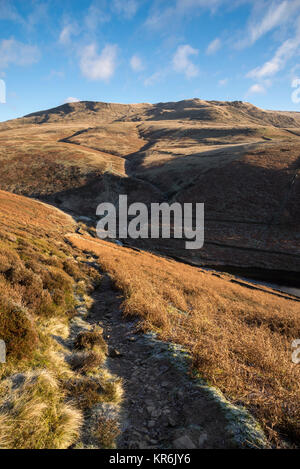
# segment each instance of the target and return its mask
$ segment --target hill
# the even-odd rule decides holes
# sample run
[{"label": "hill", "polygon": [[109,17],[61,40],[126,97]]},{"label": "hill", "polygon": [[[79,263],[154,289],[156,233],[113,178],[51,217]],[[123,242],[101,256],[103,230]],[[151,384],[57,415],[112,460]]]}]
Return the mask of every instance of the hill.
[{"label": "hill", "polygon": [[[248,103],[207,101],[193,99],[176,103],[138,104],[133,105],[81,102],[35,113],[0,125],[0,337],[7,345],[7,362],[0,370],[0,448],[165,448],[294,447],[299,445],[299,368],[291,361],[291,344],[299,335],[299,300],[295,295],[242,279],[240,274],[276,281],[283,285],[299,286],[300,126],[298,114],[260,110]],[[183,240],[143,239],[125,241],[124,247],[96,240],[96,207],[101,202],[117,202],[119,194],[128,194],[129,202],[205,202],[205,244],[202,250],[186,251]]]},{"label": "hill", "polygon": [[0,124],[0,189],[40,199],[80,216],[94,217],[97,205],[104,201],[116,201],[119,194],[128,194],[130,202],[204,202],[206,209],[206,236],[204,250],[187,253],[179,242],[136,242],[141,247],[187,259],[200,265],[218,265],[225,269],[237,268],[258,277],[266,270],[278,282],[295,283],[293,279],[299,270],[299,178],[300,122],[298,113],[264,111],[248,103],[208,101],[193,99],[178,102],[133,105],[87,102],[66,104],[53,109],[37,112],[16,120]]}]

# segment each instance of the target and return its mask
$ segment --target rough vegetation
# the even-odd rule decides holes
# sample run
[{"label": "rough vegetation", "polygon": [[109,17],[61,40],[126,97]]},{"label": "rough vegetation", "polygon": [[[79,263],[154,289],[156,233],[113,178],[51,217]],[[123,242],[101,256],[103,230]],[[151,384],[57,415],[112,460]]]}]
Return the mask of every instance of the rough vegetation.
[{"label": "rough vegetation", "polygon": [[[122,336],[123,326],[120,314],[111,320],[110,306],[123,311],[125,319],[133,322],[125,330],[132,332],[136,324],[139,332],[154,332],[163,343],[179,344],[187,350],[192,360],[191,375],[221,390],[232,403],[243,406],[260,421],[273,447],[299,446],[300,436],[299,378],[300,368],[291,361],[291,343],[300,336],[299,302],[289,294],[277,295],[268,286],[258,289],[239,283],[230,275],[201,270],[196,266],[207,265],[264,270],[289,279],[294,287],[299,277],[299,183],[300,119],[298,113],[263,111],[248,103],[193,100],[170,103],[126,105],[85,102],[68,104],[0,124],[0,337],[7,346],[7,364],[0,364],[0,448],[114,448],[124,430],[119,413],[124,391],[122,377],[133,380],[128,387],[138,397],[136,375],[151,380],[150,368],[158,359],[147,341],[138,343],[133,350],[143,347],[143,359],[123,357],[118,363],[119,351],[107,348],[111,325],[115,330],[113,341],[120,340],[129,353],[131,341]],[[134,240],[135,250],[93,240],[96,208],[100,202],[117,202],[119,194],[128,194],[128,202],[205,202],[205,246],[199,251],[185,251],[182,240]],[[209,436],[190,427],[190,437],[175,434],[179,423],[170,415],[153,407],[152,387],[142,383],[152,400],[143,404],[151,419],[147,428],[148,444],[157,445],[156,435],[163,441],[162,430],[154,431],[155,419],[164,419],[175,448],[190,447],[208,445],[215,430],[217,447],[231,446],[227,435],[223,437],[224,416],[217,415],[222,431],[214,429],[208,401],[203,400],[198,409],[209,428]],[[189,420],[199,415],[192,408],[184,409],[185,397],[169,391],[170,377],[165,388],[157,389],[163,403],[172,398],[173,408],[180,403]],[[90,318],[93,304],[92,292],[104,281],[98,266],[112,279],[115,290],[98,290],[93,322]],[[194,267],[163,258],[161,254],[193,263]],[[107,366],[111,359],[115,361],[113,372]],[[106,327],[106,337],[98,323]],[[125,442],[128,448],[135,440]],[[183,389],[188,393],[188,381]],[[139,398],[134,408],[138,410]]]},{"label": "rough vegetation", "polygon": [[[0,365],[0,447],[20,449],[67,448],[79,442],[82,436],[82,429],[86,418],[82,412],[88,409],[91,413],[94,406],[100,402],[116,402],[121,399],[120,382],[114,382],[111,377],[104,369],[105,356],[107,348],[99,328],[92,331],[77,328],[73,334],[69,324],[77,318],[77,295],[83,298],[84,304],[89,305],[88,296],[100,279],[98,271],[91,266],[78,250],[73,249],[65,239],[65,234],[76,229],[73,220],[56,209],[25,198],[0,191],[1,218],[0,229],[0,338],[5,341],[7,350],[7,363]],[[80,352],[72,351],[75,347],[84,350]]]},{"label": "rough vegetation", "polygon": [[279,442],[280,438],[288,438],[295,442],[299,440],[300,435],[299,420],[300,416],[299,397],[300,368],[291,361],[291,343],[300,333],[299,303],[288,299],[277,298],[266,292],[253,291],[231,282],[231,278],[227,276],[219,278],[211,273],[146,253],[134,251],[103,242],[73,235],[69,237],[75,246],[98,254],[101,266],[107,272],[124,295],[123,309],[126,316],[140,317],[142,330],[155,330],[163,340],[181,344],[189,350],[192,356],[195,369],[201,377],[219,388],[234,402],[240,402],[247,406],[262,423],[272,441]]},{"label": "rough vegetation", "polygon": [[94,217],[99,202],[115,202],[120,194],[128,194],[130,202],[204,202],[206,210],[206,243],[202,250],[186,253],[183,244],[176,240],[165,242],[142,241],[138,243],[141,248],[153,249],[174,256],[186,257],[199,264],[257,268],[297,272],[300,252],[297,233],[299,214],[299,132],[300,124],[299,113],[270,112],[262,110],[248,103],[193,100],[170,103],[125,105],[93,102],[72,103],[0,124],[0,189],[40,198],[65,210]]}]

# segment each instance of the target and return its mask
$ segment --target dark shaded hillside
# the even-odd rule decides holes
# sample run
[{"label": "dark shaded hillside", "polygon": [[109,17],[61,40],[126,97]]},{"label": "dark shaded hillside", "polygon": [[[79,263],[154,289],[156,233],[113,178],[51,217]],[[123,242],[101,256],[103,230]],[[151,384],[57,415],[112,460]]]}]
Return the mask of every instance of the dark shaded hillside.
[{"label": "dark shaded hillside", "polygon": [[119,194],[127,194],[130,202],[204,202],[206,214],[205,245],[201,251],[187,252],[178,241],[138,241],[139,246],[176,256],[187,257],[197,263],[212,265],[232,265],[298,271],[300,250],[299,241],[299,185],[300,123],[298,113],[264,111],[248,103],[209,101],[193,99],[177,102],[150,104],[123,104],[88,102],[66,104],[53,109],[37,112],[16,120],[0,124],[0,189],[41,199],[81,216],[95,217],[96,207],[101,202],[117,202]]}]

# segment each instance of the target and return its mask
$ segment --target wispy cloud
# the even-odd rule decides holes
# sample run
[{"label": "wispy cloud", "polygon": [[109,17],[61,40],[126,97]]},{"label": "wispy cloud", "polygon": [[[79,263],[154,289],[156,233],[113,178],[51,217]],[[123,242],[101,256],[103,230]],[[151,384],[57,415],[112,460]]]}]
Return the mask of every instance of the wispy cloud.
[{"label": "wispy cloud", "polygon": [[209,55],[211,55],[215,53],[220,49],[222,44],[220,39],[219,38],[215,38],[208,46],[206,50],[206,54]]},{"label": "wispy cloud", "polygon": [[40,53],[38,47],[34,45],[27,45],[12,38],[10,39],[5,39],[0,42],[0,68],[5,68],[12,64],[20,66],[25,66],[30,65],[38,61],[40,57]]},{"label": "wispy cloud", "polygon": [[199,71],[197,66],[190,60],[190,57],[198,55],[198,50],[193,48],[189,45],[182,45],[178,47],[176,52],[173,58],[173,66],[174,70],[180,73],[184,73],[187,78],[192,78],[198,75]]},{"label": "wispy cloud", "polygon": [[110,21],[111,17],[110,13],[107,9],[106,6],[107,5],[102,2],[101,3],[97,2],[93,2],[89,7],[86,14],[83,19],[84,27],[89,31],[95,31],[100,25]]},{"label": "wispy cloud", "polygon": [[65,101],[64,99],[64,104],[73,103],[80,102],[80,100],[78,98],[74,97],[68,97]]},{"label": "wispy cloud", "polygon": [[165,70],[161,70],[154,73],[152,75],[148,77],[144,80],[144,86],[149,87],[147,86],[152,86],[156,83],[161,82],[164,78],[166,74],[166,72]]},{"label": "wispy cloud", "polygon": [[75,23],[72,23],[65,25],[61,31],[59,37],[59,43],[65,45],[67,45],[71,43],[71,40],[72,36],[78,34],[78,28],[76,24]]},{"label": "wispy cloud", "polygon": [[18,12],[16,8],[10,0],[0,0],[0,19],[3,20],[7,20],[16,22],[23,23],[24,21],[22,17]]},{"label": "wispy cloud", "polygon": [[82,50],[80,54],[80,68],[83,75],[89,79],[94,80],[102,80],[107,81],[114,75],[117,64],[116,65],[117,53],[118,49],[116,45],[107,44],[98,56],[96,44],[92,42],[92,44],[85,46]]},{"label": "wispy cloud", "polygon": [[111,5],[113,10],[118,14],[123,16],[127,19],[130,19],[134,17],[139,7],[138,2],[137,0],[113,0]]},{"label": "wispy cloud", "polygon": [[225,1],[223,0],[173,0],[173,2],[168,2],[168,7],[165,6],[166,2],[161,0],[155,3],[146,21],[146,26],[152,29],[160,29],[173,24],[174,25],[192,13],[199,14],[205,10],[214,11]]},{"label": "wispy cloud", "polygon": [[133,71],[138,72],[140,72],[144,70],[144,66],[142,61],[140,57],[138,55],[134,55],[131,57],[130,64],[130,65]]},{"label": "wispy cloud", "polygon": [[288,25],[293,23],[299,16],[300,12],[300,4],[299,0],[274,0],[270,1],[262,0],[259,1],[255,0],[253,2],[253,10],[246,27],[246,33],[243,38],[236,42],[236,47],[240,48],[254,44],[258,40],[263,36],[277,28],[288,27]]},{"label": "wispy cloud", "polygon": [[265,87],[261,84],[257,83],[257,84],[252,85],[249,89],[247,93],[247,95],[254,94],[262,94],[266,92],[266,91]]},{"label": "wispy cloud", "polygon": [[54,78],[54,79],[57,78],[61,79],[64,78],[65,75],[63,71],[54,70],[52,69],[46,78],[46,79],[50,80]]},{"label": "wispy cloud", "polygon": [[224,79],[220,79],[218,83],[220,87],[221,86],[226,86],[228,83],[228,79],[226,78]]},{"label": "wispy cloud", "polygon": [[263,65],[252,70],[247,74],[247,77],[257,79],[264,79],[272,76],[276,74],[284,68],[286,64],[294,55],[298,49],[300,45],[300,34],[297,34],[295,38],[286,40],[277,50],[273,57],[268,61],[263,64]]}]

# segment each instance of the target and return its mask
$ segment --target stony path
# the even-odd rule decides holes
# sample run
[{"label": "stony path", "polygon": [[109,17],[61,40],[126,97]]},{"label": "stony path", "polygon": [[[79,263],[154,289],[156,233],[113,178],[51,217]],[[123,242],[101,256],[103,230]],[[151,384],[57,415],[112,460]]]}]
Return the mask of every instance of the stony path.
[{"label": "stony path", "polygon": [[166,345],[136,331],[137,322],[124,320],[120,311],[122,299],[119,292],[114,289],[109,277],[105,275],[101,285],[95,292],[94,297],[95,303],[89,319],[92,324],[96,323],[102,326],[104,330],[104,337],[109,347],[108,367],[113,374],[122,378],[124,383],[124,399],[122,407],[122,433],[118,441],[118,448],[130,449],[163,448],[228,448],[232,446],[232,441],[226,431],[226,421],[218,405],[197,387],[174,363],[165,353]]}]

